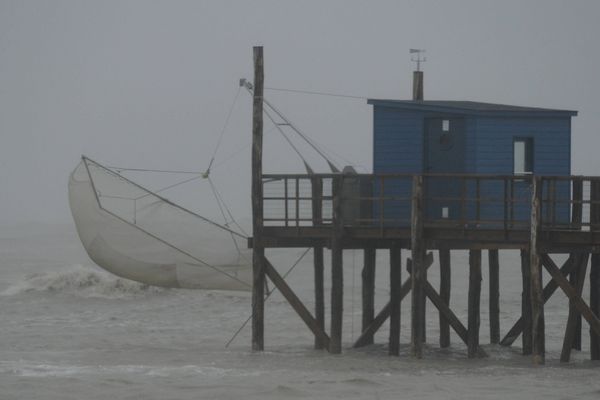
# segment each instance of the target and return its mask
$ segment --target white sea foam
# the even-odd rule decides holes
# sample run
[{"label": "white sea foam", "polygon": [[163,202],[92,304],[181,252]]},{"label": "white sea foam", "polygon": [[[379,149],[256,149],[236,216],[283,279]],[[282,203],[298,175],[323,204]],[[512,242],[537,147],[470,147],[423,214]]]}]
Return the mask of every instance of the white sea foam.
[{"label": "white sea foam", "polygon": [[11,296],[29,292],[61,293],[90,298],[96,297],[101,298],[120,298],[138,296],[162,292],[167,289],[153,287],[117,277],[97,269],[80,265],[73,265],[54,270],[39,272],[28,275],[23,280],[16,282],[0,293],[3,296]]},{"label": "white sea foam", "polygon": [[170,366],[136,365],[80,365],[58,364],[27,362],[20,361],[16,362],[0,362],[0,373],[20,376],[25,377],[65,377],[81,375],[118,375],[122,374],[135,375],[142,375],[159,377],[182,376],[190,376],[192,375],[216,378],[227,375],[231,376],[234,371],[222,368],[211,366],[192,365]]}]

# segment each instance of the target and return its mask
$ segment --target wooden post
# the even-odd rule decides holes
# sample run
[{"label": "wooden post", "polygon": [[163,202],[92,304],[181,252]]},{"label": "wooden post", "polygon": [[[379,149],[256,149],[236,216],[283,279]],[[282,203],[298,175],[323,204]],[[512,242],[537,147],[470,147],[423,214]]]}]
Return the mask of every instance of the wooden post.
[{"label": "wooden post", "polygon": [[[596,253],[591,255],[590,286],[590,308],[597,318],[600,318],[600,254]],[[591,230],[597,232],[600,230],[600,180],[591,180],[591,201],[590,214]],[[596,334],[590,328],[590,348],[592,360],[600,360],[600,335]]]},{"label": "wooden post", "polygon": [[392,247],[390,250],[390,316],[389,349],[389,355],[399,355],[400,341],[401,302],[401,287],[402,283],[401,278],[402,265],[401,260],[401,249],[398,247]]},{"label": "wooden post", "polygon": [[[590,285],[590,307],[593,313],[600,319],[600,254],[596,253],[591,255]],[[590,329],[590,344],[591,360],[600,360],[600,335],[594,333],[592,329]]]},{"label": "wooden post", "polygon": [[490,336],[490,341],[492,344],[496,344],[500,342],[499,302],[499,254],[497,249],[488,249],[489,273],[489,314]]},{"label": "wooden post", "polygon": [[[376,248],[364,248],[364,264],[362,272],[362,332],[365,332],[374,319],[375,315],[374,305],[376,258]],[[366,336],[363,340],[364,345],[373,344],[375,335],[371,334]]]},{"label": "wooden post", "polygon": [[262,46],[253,47],[254,75],[252,142],[252,201],[253,223],[253,280],[252,303],[252,349],[261,352],[264,348],[264,295],[265,281],[264,258],[264,247],[262,243],[263,211],[262,168],[263,107],[264,66]]},{"label": "wooden post", "polygon": [[530,262],[531,280],[531,303],[532,325],[532,353],[533,363],[537,365],[545,363],[545,333],[543,293],[541,263],[539,249],[539,233],[541,229],[541,212],[542,180],[534,176],[533,182],[531,210]]},{"label": "wooden post", "polygon": [[[440,296],[445,305],[449,307],[451,287],[451,258],[449,249],[439,249],[440,277]],[[450,346],[450,327],[448,322],[441,311],[439,315],[440,335],[440,348],[446,348]]]},{"label": "wooden post", "polygon": [[343,254],[342,239],[343,227],[342,202],[341,198],[342,194],[343,176],[336,176],[333,180],[333,223],[331,245],[332,267],[331,277],[332,281],[331,292],[331,297],[330,344],[329,349],[330,353],[335,354],[341,353],[342,330],[343,316]]},{"label": "wooden post", "polygon": [[[579,347],[581,344],[581,314],[577,309],[574,301],[570,299],[569,302],[569,312],[560,360],[562,362],[568,362],[570,359],[571,350],[575,348],[575,343],[579,334]],[[574,285],[577,295],[579,298],[582,294],[589,256],[588,254],[570,255],[575,258],[576,268],[572,271],[577,271],[576,275],[577,279],[574,281]]]},{"label": "wooden post", "polygon": [[531,304],[531,287],[530,256],[528,250],[521,250],[521,261],[522,283],[522,290],[521,313],[523,321],[522,338],[522,355],[530,355],[532,352],[532,327]]},{"label": "wooden post", "polygon": [[[315,282],[315,318],[320,329],[323,330],[325,325],[324,320],[324,250],[322,246],[315,246],[313,250],[314,278]],[[322,194],[323,186],[322,179],[314,176],[311,180],[312,192],[312,211],[313,227],[322,224]],[[315,349],[324,349],[325,345],[318,336],[315,336],[315,341],[314,345]]]},{"label": "wooden post", "polygon": [[[574,307],[570,304],[570,311],[569,309],[570,316],[573,320],[572,324],[574,324],[574,330],[572,340],[568,343],[571,343],[572,348],[579,351],[581,350],[582,328],[582,319],[580,314],[574,313],[571,317],[571,313]],[[581,271],[579,267],[573,270],[569,276],[569,281],[572,286],[577,287],[580,279],[585,279],[585,277],[580,277]],[[571,253],[570,256],[576,259],[577,264],[579,264],[579,256],[574,253]]]},{"label": "wooden post", "polygon": [[480,310],[480,299],[482,275],[481,272],[481,250],[469,250],[469,278],[468,301],[468,357],[473,358],[477,356],[479,347]]},{"label": "wooden post", "polygon": [[[572,211],[571,220],[572,228],[577,229],[581,229],[583,210],[583,182],[581,178],[574,178],[572,182]],[[582,331],[582,318],[580,314],[576,313],[570,318],[574,318],[575,328],[574,336],[572,342],[572,348],[581,351]],[[585,280],[585,276],[580,276],[581,269],[579,267],[573,269],[569,278],[572,285],[577,286],[580,278]],[[579,259],[580,254],[576,256],[576,253],[571,253],[570,257]],[[570,313],[573,308],[570,304]]]},{"label": "wooden post", "polygon": [[413,179],[411,217],[411,243],[412,265],[412,293],[411,316],[411,352],[414,357],[422,359],[424,316],[425,301],[424,284],[425,280],[424,271],[425,245],[423,235],[423,176],[417,174]]}]

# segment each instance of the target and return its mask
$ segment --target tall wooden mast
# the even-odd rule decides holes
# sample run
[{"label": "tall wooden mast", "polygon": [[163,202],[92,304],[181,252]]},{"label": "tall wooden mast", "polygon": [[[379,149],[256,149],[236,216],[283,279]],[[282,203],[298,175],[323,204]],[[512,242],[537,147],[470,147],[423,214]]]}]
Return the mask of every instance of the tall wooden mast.
[{"label": "tall wooden mast", "polygon": [[253,223],[253,284],[252,307],[252,349],[259,351],[264,350],[264,296],[265,280],[264,257],[264,246],[262,242],[263,212],[262,167],[263,118],[263,95],[264,75],[263,46],[253,47],[254,72],[253,111],[252,136],[252,201]]}]

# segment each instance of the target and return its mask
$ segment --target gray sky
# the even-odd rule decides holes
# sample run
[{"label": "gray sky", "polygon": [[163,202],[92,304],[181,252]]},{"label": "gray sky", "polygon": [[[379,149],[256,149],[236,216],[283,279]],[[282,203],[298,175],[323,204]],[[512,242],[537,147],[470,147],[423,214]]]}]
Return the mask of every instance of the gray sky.
[{"label": "gray sky", "polygon": [[[264,45],[267,87],[300,89],[387,98],[410,99],[412,71],[408,48],[427,48],[425,71],[425,99],[471,100],[578,110],[581,114],[573,120],[573,172],[599,176],[600,72],[600,1],[504,1],[54,1],[0,0],[0,224],[24,221],[70,221],[66,191],[67,177],[82,153],[110,165],[199,170],[205,169],[236,92],[239,77],[252,77],[252,45]],[[370,170],[372,160],[371,135],[371,107],[361,100],[321,97],[266,91],[266,95],[308,134],[363,170]],[[214,179],[239,214],[249,209],[249,184],[250,96],[241,92],[215,164]],[[302,172],[302,164],[266,124],[265,172]],[[191,190],[206,194],[208,186],[198,182]],[[200,211],[206,196],[190,197]],[[315,164],[323,172],[326,165]]]}]

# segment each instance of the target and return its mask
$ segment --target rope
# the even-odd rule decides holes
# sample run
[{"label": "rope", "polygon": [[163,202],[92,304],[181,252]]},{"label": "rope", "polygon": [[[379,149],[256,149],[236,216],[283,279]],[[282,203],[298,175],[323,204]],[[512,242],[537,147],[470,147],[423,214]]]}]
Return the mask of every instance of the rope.
[{"label": "rope", "polygon": [[171,170],[153,169],[131,168],[112,166],[106,166],[106,168],[114,169],[118,173],[126,171],[143,172],[169,173],[174,174],[192,174],[197,175],[202,174],[202,172],[196,171]]},{"label": "rope", "polygon": [[[208,178],[208,181],[218,206],[221,213],[224,221],[224,225],[229,228],[229,224],[222,205],[215,186],[210,178]],[[234,236],[230,232],[231,238],[238,253],[238,255],[242,255],[242,252]],[[239,226],[236,222],[235,224],[239,227]]]},{"label": "rope", "polygon": [[323,158],[329,165],[332,170],[336,172],[339,171],[335,165],[324,153],[319,147],[316,142],[302,132],[296,127],[275,107],[269,102],[263,98],[264,104],[274,112],[297,134]]},{"label": "rope", "polygon": [[287,92],[307,94],[314,95],[343,98],[350,98],[363,100],[367,100],[369,97],[361,96],[351,95],[326,92],[313,91],[294,89],[282,88],[264,87],[265,90],[270,90],[274,91]]},{"label": "rope", "polygon": [[[282,277],[284,280],[293,270],[300,262],[311,249],[312,248],[307,248],[296,261],[288,270]],[[226,343],[225,348],[228,348],[229,346],[235,339],[251,319],[252,315],[251,314],[234,334],[230,340]],[[277,287],[275,286],[272,291],[269,292],[265,298],[265,301],[276,291]]]},{"label": "rope", "polygon": [[309,165],[298,149],[285,133],[281,127],[280,124],[277,123],[272,116],[267,110],[263,110],[265,114],[274,125],[275,127],[280,133],[292,148],[301,159],[309,172],[309,174],[312,170],[309,166]]},{"label": "rope", "polygon": [[230,107],[223,127],[221,131],[217,142],[211,157],[211,159],[205,173],[206,177],[208,177],[211,168],[218,150],[222,142],[223,137],[230,120],[233,111],[241,90],[241,87],[238,87],[236,94],[232,103]]},{"label": "rope", "polygon": [[220,201],[230,218],[230,222],[232,222],[244,235],[249,236],[245,231],[238,223],[234,217],[226,203],[218,190],[212,181],[208,178],[214,193],[219,201]]}]

